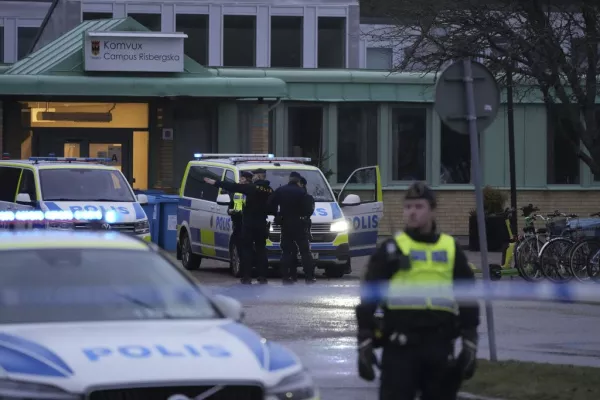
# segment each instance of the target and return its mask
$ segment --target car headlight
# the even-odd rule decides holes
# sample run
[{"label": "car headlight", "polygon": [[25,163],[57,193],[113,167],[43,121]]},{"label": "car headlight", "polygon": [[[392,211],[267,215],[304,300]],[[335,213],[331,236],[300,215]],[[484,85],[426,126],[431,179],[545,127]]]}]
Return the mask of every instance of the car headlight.
[{"label": "car headlight", "polygon": [[302,371],[293,375],[283,378],[278,384],[273,387],[268,389],[265,400],[311,400],[318,395],[318,391],[315,386],[311,377],[306,371]]},{"label": "car headlight", "polygon": [[348,225],[347,221],[339,221],[332,223],[330,229],[331,232],[344,232],[348,230]]},{"label": "car headlight", "polygon": [[47,228],[50,229],[66,230],[75,228],[73,222],[59,221],[54,221],[52,222],[48,222],[47,224]]},{"label": "car headlight", "polygon": [[274,230],[273,223],[271,223],[269,228],[270,232],[273,232]]},{"label": "car headlight", "polygon": [[149,233],[149,224],[148,220],[144,220],[135,223],[135,232],[136,234],[140,234]]},{"label": "car headlight", "polygon": [[48,385],[26,382],[8,380],[0,379],[0,398],[8,400],[23,400],[27,399],[36,400],[41,399],[64,400],[78,400],[82,398],[82,396],[68,393],[56,387]]}]

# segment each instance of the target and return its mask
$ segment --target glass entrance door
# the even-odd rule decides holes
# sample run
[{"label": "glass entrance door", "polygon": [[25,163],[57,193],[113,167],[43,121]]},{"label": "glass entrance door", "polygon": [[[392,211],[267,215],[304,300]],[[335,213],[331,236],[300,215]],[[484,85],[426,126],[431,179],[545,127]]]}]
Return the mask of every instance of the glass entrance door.
[{"label": "glass entrance door", "polygon": [[123,173],[123,147],[122,143],[89,143],[89,157],[98,158],[104,158],[112,160],[106,164],[119,169]]}]

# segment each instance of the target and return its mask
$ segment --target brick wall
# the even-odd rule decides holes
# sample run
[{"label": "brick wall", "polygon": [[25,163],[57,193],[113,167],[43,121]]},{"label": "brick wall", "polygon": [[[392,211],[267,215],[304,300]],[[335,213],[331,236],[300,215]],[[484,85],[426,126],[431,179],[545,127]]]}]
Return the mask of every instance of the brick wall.
[{"label": "brick wall", "polygon": [[[577,214],[581,216],[587,216],[592,213],[600,212],[600,191],[532,191],[522,190],[518,192],[517,201],[519,208],[531,203],[540,208],[542,214],[550,213],[556,210]],[[455,235],[468,235],[468,219],[470,210],[475,209],[475,196],[473,191],[445,191],[437,191],[438,201],[437,221],[440,230]],[[384,191],[384,215],[380,229],[380,234],[387,235],[402,228],[402,209],[403,191]],[[508,200],[506,207],[511,204]]]},{"label": "brick wall", "polygon": [[250,145],[252,153],[268,153],[269,145],[269,117],[268,106],[265,104],[256,104],[253,111],[253,115],[252,119]]}]

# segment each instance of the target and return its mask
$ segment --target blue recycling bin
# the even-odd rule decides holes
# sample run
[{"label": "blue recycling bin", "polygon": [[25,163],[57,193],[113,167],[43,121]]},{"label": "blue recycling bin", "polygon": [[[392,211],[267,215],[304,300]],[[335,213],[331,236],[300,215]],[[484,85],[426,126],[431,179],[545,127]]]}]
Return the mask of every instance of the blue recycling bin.
[{"label": "blue recycling bin", "polygon": [[176,251],[177,237],[177,214],[179,199],[179,195],[159,195],[159,206],[160,210],[159,215],[160,224],[158,236],[158,245],[166,251]]},{"label": "blue recycling bin", "polygon": [[144,190],[134,189],[134,194],[138,195],[139,194],[154,195],[152,196],[162,195],[166,193],[162,190],[158,189],[150,189]]},{"label": "blue recycling bin", "polygon": [[147,195],[148,199],[148,203],[142,206],[148,218],[149,225],[152,243],[158,244],[160,216],[160,212],[161,210],[159,204],[159,197],[152,195]]}]

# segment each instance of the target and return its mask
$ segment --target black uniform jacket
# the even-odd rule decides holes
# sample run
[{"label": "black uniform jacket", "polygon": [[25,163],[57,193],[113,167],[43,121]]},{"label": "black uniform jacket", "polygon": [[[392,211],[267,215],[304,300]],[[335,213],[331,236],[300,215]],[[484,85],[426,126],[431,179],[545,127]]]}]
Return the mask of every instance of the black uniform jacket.
[{"label": "black uniform jacket", "polygon": [[265,224],[267,216],[270,212],[267,206],[267,200],[273,191],[268,180],[259,180],[249,184],[242,184],[225,181],[216,181],[215,186],[220,187],[231,193],[241,193],[246,195],[246,202],[242,212],[244,224],[252,223]]},{"label": "black uniform jacket", "polygon": [[[384,312],[384,336],[395,332],[406,333],[424,333],[432,331],[447,331],[454,336],[458,336],[461,330],[476,329],[480,322],[478,301],[463,302],[459,303],[459,313],[458,317],[448,312],[432,310],[388,310],[385,306],[385,300],[379,303],[372,298],[373,290],[363,290],[361,301],[356,310],[359,334],[363,336],[375,330],[375,320],[373,316],[379,304],[381,304]],[[391,263],[387,247],[388,243],[392,242],[401,256],[400,252],[393,237],[380,245],[369,261],[363,283],[364,287],[380,282],[389,281],[398,269],[399,265],[398,259]],[[456,248],[454,270],[454,283],[459,282],[465,284],[475,284],[475,278],[462,249],[457,244]],[[415,241],[434,243],[439,239],[439,233],[422,234],[409,230],[404,231]]]},{"label": "black uniform jacket", "polygon": [[289,183],[278,188],[269,198],[269,208],[276,210],[279,206],[279,215],[284,219],[297,219],[312,215],[312,207],[309,203],[305,190],[297,185],[296,183]]}]

